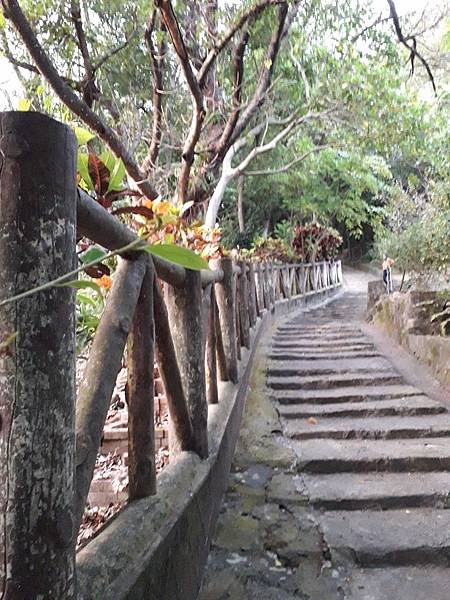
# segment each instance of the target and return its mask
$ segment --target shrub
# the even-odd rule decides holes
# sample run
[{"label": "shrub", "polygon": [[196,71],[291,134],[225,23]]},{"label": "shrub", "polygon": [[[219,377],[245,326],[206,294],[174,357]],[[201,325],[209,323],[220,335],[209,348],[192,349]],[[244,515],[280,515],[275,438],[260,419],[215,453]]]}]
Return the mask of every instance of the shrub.
[{"label": "shrub", "polygon": [[336,258],[339,248],[342,243],[342,238],[336,230],[332,228],[327,227],[315,222],[309,224],[296,226],[294,230],[293,248],[298,260],[307,263],[326,260],[331,260]]}]

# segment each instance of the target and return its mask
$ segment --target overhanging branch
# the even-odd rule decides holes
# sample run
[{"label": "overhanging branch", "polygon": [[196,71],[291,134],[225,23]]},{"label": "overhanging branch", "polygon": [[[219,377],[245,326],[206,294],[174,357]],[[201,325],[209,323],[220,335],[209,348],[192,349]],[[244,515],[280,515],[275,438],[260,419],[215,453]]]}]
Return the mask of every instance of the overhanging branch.
[{"label": "overhanging branch", "polygon": [[121,158],[128,174],[147,198],[154,199],[159,194],[147,179],[114,130],[107,125],[88,105],[79,98],[59,74],[35,35],[17,0],[1,0],[5,16],[10,19],[41,74],[47,81],[61,101],[105,142],[117,157]]},{"label": "overhanging branch", "polygon": [[387,0],[390,8],[390,13],[399,42],[408,49],[410,54],[411,68],[411,74],[414,74],[414,59],[416,58],[421,62],[425,69],[434,91],[436,95],[437,90],[433,74],[428,63],[417,49],[417,42],[414,36],[406,38],[403,34],[400,23],[394,0]]}]

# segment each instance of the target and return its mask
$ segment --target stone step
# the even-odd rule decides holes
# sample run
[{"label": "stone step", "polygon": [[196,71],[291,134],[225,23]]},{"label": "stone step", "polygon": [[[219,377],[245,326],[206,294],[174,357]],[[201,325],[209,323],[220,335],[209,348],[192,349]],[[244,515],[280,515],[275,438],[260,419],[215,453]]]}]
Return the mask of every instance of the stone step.
[{"label": "stone step", "polygon": [[426,566],[424,567],[402,567],[367,569],[359,569],[352,572],[350,587],[352,600],[450,600],[450,569]]},{"label": "stone step", "polygon": [[314,421],[306,419],[291,419],[286,423],[285,434],[294,439],[340,439],[344,440],[351,439],[371,439],[375,440],[406,439],[425,437],[445,437],[450,436],[450,415],[448,413],[441,415],[409,416],[390,416],[357,418],[351,417],[343,418],[322,418]]},{"label": "stone step", "polygon": [[299,352],[330,352],[331,354],[343,351],[363,350],[374,349],[374,345],[369,342],[359,342],[349,339],[338,343],[334,342],[317,341],[313,343],[307,343],[298,341],[274,340],[272,345],[272,349],[280,349],[284,350],[288,349],[294,352],[298,351]]},{"label": "stone step", "polygon": [[361,333],[360,328],[352,325],[338,324],[340,325],[308,325],[302,322],[300,323],[291,322],[291,324],[283,325],[277,328],[275,333],[293,332],[298,333],[306,332],[311,333],[323,333],[321,332],[330,333],[335,333],[348,332]]},{"label": "stone step", "polygon": [[273,337],[274,342],[293,342],[307,344],[325,343],[334,344],[348,343],[348,341],[352,341],[355,343],[367,343],[367,337],[363,335],[345,334],[339,335],[328,335],[324,334],[318,335],[310,334],[312,335],[298,334],[275,334]]},{"label": "stone step", "polygon": [[309,496],[311,505],[317,508],[328,510],[360,510],[364,509],[379,510],[398,508],[422,508],[426,507],[449,508],[450,492],[450,472],[427,472],[407,473],[346,473],[318,475],[304,474],[302,478]]},{"label": "stone step", "polygon": [[423,564],[450,567],[450,510],[406,509],[405,510],[332,512],[325,513],[318,518],[325,541],[330,549],[332,558],[348,558],[363,567],[382,566],[409,566]]},{"label": "stone step", "polygon": [[306,403],[319,404],[374,401],[383,401],[398,398],[405,398],[410,396],[423,395],[422,391],[412,386],[403,384],[405,385],[359,386],[351,386],[333,389],[317,390],[290,390],[272,391],[271,396],[282,405],[292,404],[302,404]]},{"label": "stone step", "polygon": [[[333,353],[327,351],[323,352],[291,351],[288,349],[283,350],[274,350],[269,356],[270,359],[274,361],[290,361],[302,359],[311,361],[329,359],[333,359]],[[379,352],[374,349],[368,349],[366,350],[336,351],[334,356],[344,359],[368,358],[379,357],[383,356]]]},{"label": "stone step", "polygon": [[364,373],[385,371],[392,370],[391,364],[384,358],[340,358],[325,358],[321,360],[311,361],[307,359],[299,359],[285,362],[283,365],[278,362],[270,362],[267,371],[268,375],[276,377],[286,376],[289,377],[297,375],[311,375],[326,374],[331,375],[341,373]]},{"label": "stone step", "polygon": [[447,412],[446,408],[438,403],[424,396],[410,396],[396,399],[389,399],[384,401],[352,402],[347,403],[317,404],[285,405],[279,406],[278,410],[281,416],[286,419],[297,419],[315,417],[319,419],[322,417],[353,417],[408,415],[418,415],[439,414]]},{"label": "stone step", "polygon": [[401,384],[403,380],[402,376],[389,370],[372,373],[343,373],[328,375],[323,375],[280,377],[268,376],[268,386],[273,389],[282,390],[320,390],[353,386],[365,385],[369,384],[374,385]]},{"label": "stone step", "polygon": [[450,438],[427,438],[402,440],[343,440],[323,439],[292,441],[291,445],[300,457],[298,468],[311,473],[366,472],[378,471],[389,472],[408,472],[414,470],[424,472],[445,470],[450,469]]}]

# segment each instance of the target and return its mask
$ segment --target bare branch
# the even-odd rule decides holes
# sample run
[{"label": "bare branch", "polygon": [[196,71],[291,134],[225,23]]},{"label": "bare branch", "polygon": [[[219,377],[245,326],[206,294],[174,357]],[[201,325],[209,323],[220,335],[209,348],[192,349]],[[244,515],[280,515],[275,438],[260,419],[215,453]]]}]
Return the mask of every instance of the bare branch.
[{"label": "bare branch", "polygon": [[95,75],[90,56],[81,16],[81,8],[78,0],[71,0],[71,16],[75,29],[79,48],[82,56],[85,72],[85,76],[82,82],[82,88],[83,98],[87,105],[91,108],[94,101],[97,97],[99,91],[95,83]]},{"label": "bare branch", "polygon": [[244,11],[237,21],[231,25],[228,29],[209,52],[204,61],[198,73],[198,81],[200,85],[203,85],[207,74],[212,65],[222,50],[226,47],[237,32],[244,27],[249,20],[253,19],[266,9],[267,7],[286,3],[285,0],[261,0]]},{"label": "bare branch", "polygon": [[153,78],[152,81],[152,92],[153,120],[151,138],[147,155],[142,166],[143,171],[148,175],[155,166],[157,158],[159,153],[162,136],[162,122],[163,114],[162,110],[163,78],[163,74],[165,55],[167,50],[165,38],[162,38],[157,49],[153,41],[153,33],[155,25],[156,13],[153,11],[145,32],[145,40],[150,54]]},{"label": "bare branch", "polygon": [[374,21],[365,27],[352,38],[351,42],[352,44],[356,43],[356,41],[366,33],[372,29],[385,22],[389,21],[392,17],[382,17],[381,13]]},{"label": "bare branch", "polygon": [[135,28],[126,38],[122,43],[115,47],[111,50],[103,55],[93,66],[94,73],[101,68],[105,63],[122,50],[127,47],[127,45],[131,42],[136,32]]},{"label": "bare branch", "polygon": [[404,37],[395,5],[394,0],[387,0],[390,8],[390,13],[399,42],[403,44],[410,52],[411,70],[412,75],[414,72],[414,58],[416,58],[423,64],[436,95],[437,90],[433,74],[427,62],[417,50],[417,43],[415,37],[411,38],[411,43]]},{"label": "bare branch", "polygon": [[277,26],[272,35],[263,69],[257,86],[254,95],[245,109],[242,113],[237,123],[231,139],[231,143],[239,137],[247,126],[253,116],[263,103],[265,99],[266,92],[271,82],[272,77],[283,34],[288,11],[287,3],[282,3],[278,9],[278,21]]},{"label": "bare branch", "polygon": [[183,39],[179,25],[171,4],[171,0],[156,0],[155,4],[159,8],[162,18],[171,38],[188,86],[191,94],[193,105],[193,111],[191,123],[188,135],[185,141],[183,149],[181,170],[178,182],[178,201],[185,203],[187,192],[191,168],[194,161],[194,150],[200,136],[205,115],[205,111],[203,103],[203,95],[193,70]]},{"label": "bare branch", "polygon": [[322,145],[319,145],[305,152],[287,164],[281,167],[276,169],[262,170],[248,171],[244,171],[243,176],[267,176],[284,173],[290,170],[292,167],[306,159],[309,156],[314,153],[319,152],[324,149],[331,147],[331,144],[326,144]]},{"label": "bare branch", "polygon": [[142,193],[150,199],[156,198],[158,194],[127,150],[117,135],[86,103],[79,99],[74,92],[60,76],[36,37],[29,23],[16,0],[1,0],[6,17],[10,19],[23,41],[25,46],[33,59],[39,71],[48,82],[56,94],[64,104],[101,138],[118,157],[122,158],[127,172],[130,177],[136,184]]},{"label": "bare branch", "polygon": [[233,64],[234,78],[233,85],[233,109],[224,128],[221,136],[214,150],[217,158],[221,157],[226,150],[238,120],[241,109],[242,86],[244,69],[244,53],[249,37],[249,33],[246,29],[242,35],[239,43],[235,50],[233,57]]}]

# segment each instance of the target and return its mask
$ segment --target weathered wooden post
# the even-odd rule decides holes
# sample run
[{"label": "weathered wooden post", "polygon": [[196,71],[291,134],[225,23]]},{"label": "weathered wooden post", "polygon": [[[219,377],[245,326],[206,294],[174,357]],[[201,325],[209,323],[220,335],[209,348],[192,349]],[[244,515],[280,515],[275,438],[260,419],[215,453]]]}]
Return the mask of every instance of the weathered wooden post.
[{"label": "weathered wooden post", "polygon": [[203,328],[203,298],[200,272],[186,269],[186,278],[183,286],[179,288],[166,284],[165,288],[167,301],[170,325],[175,346],[177,358],[192,424],[195,451],[202,458],[206,458],[208,454],[208,446],[207,425],[208,409],[206,395],[205,362],[205,352]]},{"label": "weathered wooden post", "polygon": [[238,278],[238,296],[237,307],[239,312],[240,332],[240,336],[242,345],[249,349],[250,347],[250,329],[249,306],[249,294],[247,272],[247,266],[245,261],[240,260],[236,263],[241,270],[241,272]]},{"label": "weathered wooden post", "polygon": [[238,378],[238,366],[236,342],[237,333],[236,324],[235,298],[236,292],[235,276],[233,272],[233,260],[229,257],[212,260],[213,268],[221,268],[224,274],[223,280],[215,284],[215,290],[217,302],[222,342],[225,360],[227,367],[227,376],[230,381],[237,384]]},{"label": "weathered wooden post", "polygon": [[272,262],[270,262],[269,261],[267,270],[268,274],[269,294],[270,302],[270,306],[272,309],[275,304],[276,299],[275,290],[275,286],[274,267]]},{"label": "weathered wooden post", "polygon": [[269,266],[267,262],[261,263],[263,283],[264,301],[264,305],[267,310],[270,310],[271,306],[271,298],[269,290]]},{"label": "weathered wooden post", "polygon": [[248,273],[247,273],[249,292],[249,310],[250,326],[252,327],[256,324],[257,318],[257,303],[256,292],[255,271],[254,264],[251,260],[248,263]]},{"label": "weathered wooden post", "polygon": [[207,331],[205,365],[206,371],[206,391],[208,404],[218,404],[217,371],[216,348],[216,314],[214,286],[212,284],[209,293],[208,314]]},{"label": "weathered wooden post", "polygon": [[[0,307],[0,550],[0,596],[6,599],[64,598],[69,600],[75,597],[75,589],[74,468],[75,441],[74,428],[75,400],[75,292],[69,287],[55,287]],[[28,112],[0,112],[0,302],[19,293],[43,284],[73,269],[76,263],[75,246],[76,224],[76,139],[68,127],[41,114]]]},{"label": "weathered wooden post", "polygon": [[265,306],[264,301],[264,281],[263,268],[261,263],[256,263],[255,266],[256,273],[257,291],[257,313],[260,317]]},{"label": "weathered wooden post", "polygon": [[156,348],[156,359],[166,395],[170,417],[170,429],[169,433],[170,453],[175,455],[181,451],[194,450],[193,430],[190,415],[188,409],[181,376],[171,332],[167,308],[162,295],[159,281],[155,279],[153,289]]},{"label": "weathered wooden post", "polygon": [[154,412],[154,345],[155,337],[154,326],[153,287],[154,271],[147,268],[142,284],[133,319],[132,328],[128,336],[127,348],[128,368],[127,396],[128,406],[128,453],[129,497],[130,501],[151,495],[156,493],[155,439]]}]

